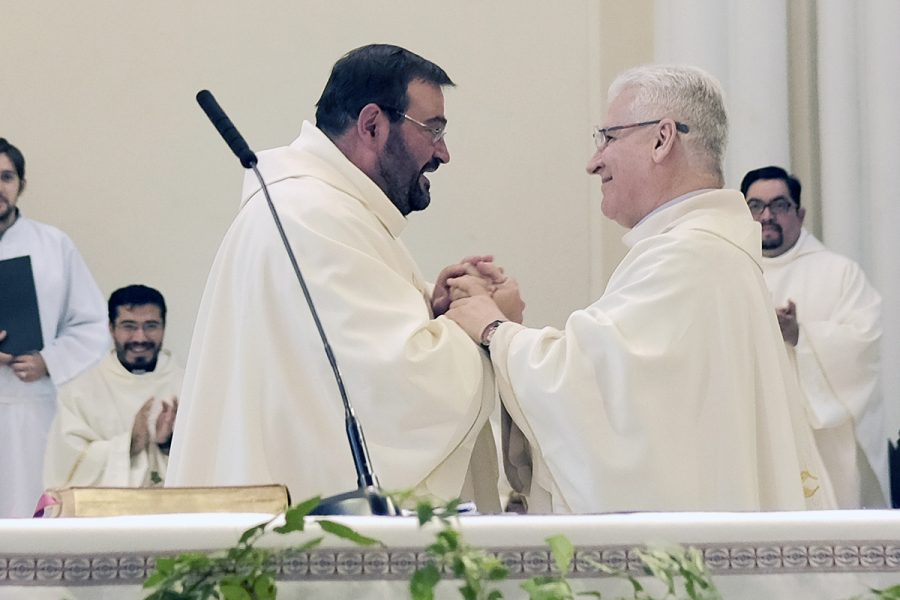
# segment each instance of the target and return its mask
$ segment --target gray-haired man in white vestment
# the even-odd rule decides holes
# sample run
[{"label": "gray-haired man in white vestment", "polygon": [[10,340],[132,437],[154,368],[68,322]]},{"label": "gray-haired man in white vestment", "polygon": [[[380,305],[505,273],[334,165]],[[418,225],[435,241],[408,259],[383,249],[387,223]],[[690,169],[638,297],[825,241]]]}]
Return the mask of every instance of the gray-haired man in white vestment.
[{"label": "gray-haired man in white vestment", "polygon": [[613,274],[601,299],[569,316],[564,328],[529,329],[510,321],[474,277],[450,280],[454,300],[448,314],[489,349],[504,404],[517,428],[510,431],[507,473],[515,487],[528,494],[530,512],[589,512],[647,510],[790,510],[834,506],[833,493],[801,411],[796,385],[791,385],[784,348],[760,267],[760,233],[738,191],[723,190],[722,159],[726,142],[727,120],[719,85],[711,76],[696,68],[653,66],[626,71],[611,86],[605,123],[594,131],[597,149],[586,170],[602,179],[604,215],[629,229],[623,240],[630,250]]}]

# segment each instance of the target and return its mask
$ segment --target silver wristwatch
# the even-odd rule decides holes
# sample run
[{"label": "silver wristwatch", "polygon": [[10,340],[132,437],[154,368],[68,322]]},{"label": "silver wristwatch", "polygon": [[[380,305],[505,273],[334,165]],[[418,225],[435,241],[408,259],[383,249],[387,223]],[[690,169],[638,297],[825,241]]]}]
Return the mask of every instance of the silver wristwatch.
[{"label": "silver wristwatch", "polygon": [[498,319],[493,321],[486,326],[482,332],[480,341],[480,345],[486,349],[489,349],[491,341],[499,325],[507,321]]}]

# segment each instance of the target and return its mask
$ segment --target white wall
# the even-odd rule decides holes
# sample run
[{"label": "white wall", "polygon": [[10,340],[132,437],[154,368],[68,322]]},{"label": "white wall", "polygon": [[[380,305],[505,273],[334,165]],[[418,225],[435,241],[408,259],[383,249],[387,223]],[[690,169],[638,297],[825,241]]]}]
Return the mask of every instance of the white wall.
[{"label": "white wall", "polygon": [[19,204],[25,215],[60,227],[74,239],[104,293],[137,281],[160,288],[170,305],[167,344],[185,361],[196,310],[214,252],[237,207],[242,170],[193,100],[196,91],[209,87],[255,150],[287,144],[297,135],[302,119],[314,117],[314,105],[335,60],[348,50],[373,41],[400,44],[442,65],[459,86],[446,94],[451,162],[432,177],[432,207],[413,216],[404,236],[426,275],[434,276],[441,267],[469,253],[491,253],[520,280],[528,306],[527,323],[561,325],[567,313],[591,300],[592,256],[591,223],[596,221],[599,199],[583,169],[591,151],[590,126],[601,117],[596,95],[596,3],[592,0],[523,0],[435,2],[342,0],[338,2],[285,0],[262,3],[158,0],[148,3],[84,0],[72,3],[2,0],[0,34],[3,38],[3,89],[0,95],[0,133],[25,152],[29,185]]}]

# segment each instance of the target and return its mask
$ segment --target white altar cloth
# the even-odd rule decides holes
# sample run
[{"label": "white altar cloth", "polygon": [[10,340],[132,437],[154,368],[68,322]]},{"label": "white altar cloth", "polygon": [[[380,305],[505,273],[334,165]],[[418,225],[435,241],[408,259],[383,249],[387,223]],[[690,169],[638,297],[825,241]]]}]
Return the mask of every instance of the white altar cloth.
[{"label": "white altar cloth", "polygon": [[[605,560],[622,567],[637,568],[634,547],[676,543],[701,549],[725,600],[844,600],[867,589],[900,584],[900,511],[827,511],[789,513],[643,513],[578,516],[467,516],[460,519],[465,541],[499,555],[510,567],[510,579],[500,587],[508,599],[526,597],[518,587],[524,578],[548,573],[552,562],[545,538],[562,533],[576,546],[576,565],[571,580],[576,590],[600,590],[606,598],[626,593],[627,587],[602,575],[584,559]],[[269,518],[259,514],[187,514],[75,519],[0,519],[0,600],[127,600],[145,597],[141,584],[156,557],[191,550],[214,550],[232,546],[245,529]],[[279,598],[375,599],[409,597],[406,588],[409,576],[425,559],[424,548],[434,540],[434,529],[420,530],[414,518],[342,517],[335,519],[383,542],[384,547],[362,548],[327,536],[323,545],[279,565]],[[284,546],[300,543],[301,537],[270,534],[267,545]],[[460,598],[454,584],[441,584],[439,599]]]}]

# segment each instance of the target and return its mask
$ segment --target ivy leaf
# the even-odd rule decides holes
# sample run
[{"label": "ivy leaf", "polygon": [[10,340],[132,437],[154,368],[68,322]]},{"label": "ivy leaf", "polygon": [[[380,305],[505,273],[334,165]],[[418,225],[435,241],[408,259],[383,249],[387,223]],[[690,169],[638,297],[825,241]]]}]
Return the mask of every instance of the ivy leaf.
[{"label": "ivy leaf", "polygon": [[430,564],[417,570],[410,579],[410,593],[413,600],[434,600],[434,590],[441,577],[439,570],[434,564]]},{"label": "ivy leaf", "polygon": [[163,575],[168,575],[172,573],[174,569],[176,563],[176,559],[163,557],[164,558],[157,558],[155,564],[156,568],[156,572]]},{"label": "ivy leaf", "polygon": [[361,546],[382,545],[379,540],[362,535],[351,528],[340,523],[328,520],[317,520],[318,525],[325,531],[340,538],[351,541]]},{"label": "ivy leaf", "polygon": [[431,521],[435,514],[434,508],[429,504],[423,502],[419,502],[416,507],[416,511],[419,524],[421,526]]},{"label": "ivy leaf", "polygon": [[151,588],[156,586],[165,579],[167,578],[167,575],[157,570],[154,572],[144,581],[143,586],[145,588]]},{"label": "ivy leaf", "polygon": [[252,596],[238,584],[232,583],[224,584],[220,584],[219,589],[224,600],[253,600]]},{"label": "ivy leaf", "polygon": [[274,600],[276,597],[276,587],[274,578],[267,572],[256,577],[253,583],[254,600]]},{"label": "ivy leaf", "polygon": [[267,526],[271,521],[271,520],[257,525],[246,530],[241,536],[238,543],[240,545],[252,544],[252,541],[257,537],[261,536]]},{"label": "ivy leaf", "polygon": [[570,585],[564,580],[555,576],[543,576],[531,578],[522,583],[520,587],[528,593],[530,600],[568,600],[574,597]]},{"label": "ivy leaf", "polygon": [[321,496],[315,496],[287,509],[284,514],[285,524],[274,529],[277,533],[284,534],[296,531],[304,531],[305,523],[305,517],[318,506],[321,500]]},{"label": "ivy leaf", "polygon": [[564,535],[555,535],[545,539],[550,547],[558,572],[564,575],[570,571],[571,565],[574,558],[574,546]]}]

